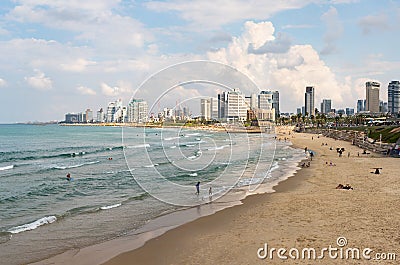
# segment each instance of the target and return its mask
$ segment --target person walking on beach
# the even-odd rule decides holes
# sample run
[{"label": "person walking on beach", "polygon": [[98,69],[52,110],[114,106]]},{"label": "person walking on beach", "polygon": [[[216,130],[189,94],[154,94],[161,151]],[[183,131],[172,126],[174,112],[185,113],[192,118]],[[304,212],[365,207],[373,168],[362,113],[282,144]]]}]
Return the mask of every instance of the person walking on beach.
[{"label": "person walking on beach", "polygon": [[200,191],[200,182],[197,182],[196,186],[195,184],[196,188],[196,194],[199,195]]}]

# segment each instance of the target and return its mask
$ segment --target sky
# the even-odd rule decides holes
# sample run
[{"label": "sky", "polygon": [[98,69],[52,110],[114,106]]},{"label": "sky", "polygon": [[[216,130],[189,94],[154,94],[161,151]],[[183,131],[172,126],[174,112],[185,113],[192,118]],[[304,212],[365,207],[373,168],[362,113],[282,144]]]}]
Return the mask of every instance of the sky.
[{"label": "sky", "polygon": [[[153,87],[142,84],[164,69],[184,62],[208,60],[226,65],[244,74],[262,90],[279,90],[281,112],[294,112],[304,104],[305,86],[314,86],[316,91],[315,104],[318,109],[322,99],[331,99],[333,108],[355,107],[357,99],[365,99],[365,81],[377,81],[381,83],[380,99],[387,101],[387,86],[390,81],[400,79],[400,34],[400,0],[288,0],[284,1],[268,0],[195,0],[145,1],[123,0],[1,0],[0,8],[0,123],[63,120],[66,112],[81,112],[89,108],[95,112],[101,107],[106,108],[108,102],[121,99],[125,105],[133,97],[142,96],[151,106],[165,89],[162,82],[153,83]],[[199,104],[199,96],[213,96],[224,88],[206,89],[213,84],[189,84],[175,87],[175,94],[163,103],[172,105],[193,98]],[[179,76],[180,82],[185,82],[188,76]],[[170,75],[176,75],[181,69],[175,69]],[[198,68],[192,71],[202,71]]]}]

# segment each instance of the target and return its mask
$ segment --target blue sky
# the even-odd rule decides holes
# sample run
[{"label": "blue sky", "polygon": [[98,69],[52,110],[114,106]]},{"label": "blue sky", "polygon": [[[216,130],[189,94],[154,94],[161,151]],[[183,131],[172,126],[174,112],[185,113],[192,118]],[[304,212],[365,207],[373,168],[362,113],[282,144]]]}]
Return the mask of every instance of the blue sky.
[{"label": "blue sky", "polygon": [[[280,90],[281,96],[281,111],[292,112],[303,105],[305,85],[314,85],[316,89],[316,106],[325,98],[331,98],[334,108],[355,107],[356,100],[365,97],[365,82],[371,80],[381,82],[381,100],[387,100],[387,84],[392,80],[400,79],[400,55],[398,51],[400,19],[400,1],[327,0],[249,1],[240,0],[188,1],[177,0],[165,1],[102,0],[18,0],[8,1],[2,0],[0,6],[0,49],[2,53],[0,60],[0,123],[35,121],[62,120],[66,112],[79,112],[89,108],[96,110],[119,98],[126,103],[137,91],[138,86],[150,75],[172,64],[193,60],[212,60],[232,66],[247,75],[262,89]],[[191,97],[208,96],[198,86],[181,88],[175,97],[182,101]],[[151,104],[159,94],[161,88],[148,89],[142,96]]]}]

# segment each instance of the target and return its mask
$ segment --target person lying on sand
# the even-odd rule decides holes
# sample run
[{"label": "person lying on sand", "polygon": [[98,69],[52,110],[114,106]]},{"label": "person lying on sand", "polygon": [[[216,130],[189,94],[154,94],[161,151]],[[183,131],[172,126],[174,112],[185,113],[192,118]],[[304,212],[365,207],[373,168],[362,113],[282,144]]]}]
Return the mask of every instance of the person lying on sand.
[{"label": "person lying on sand", "polygon": [[335,188],[338,189],[353,190],[353,186],[352,188],[349,184],[344,185],[342,184],[337,184],[339,185]]}]

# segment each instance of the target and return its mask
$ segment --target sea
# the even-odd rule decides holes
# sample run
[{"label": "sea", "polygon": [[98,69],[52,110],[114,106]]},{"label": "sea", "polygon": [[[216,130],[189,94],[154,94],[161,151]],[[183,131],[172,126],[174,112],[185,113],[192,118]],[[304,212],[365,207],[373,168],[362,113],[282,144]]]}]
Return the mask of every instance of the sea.
[{"label": "sea", "polygon": [[[291,147],[289,134],[287,140],[276,138],[274,133],[234,133],[227,131],[216,131],[192,129],[186,127],[154,128],[143,127],[81,126],[2,124],[0,128],[0,264],[26,264],[41,260],[72,249],[77,249],[120,237],[138,230],[153,220],[176,212],[206,205],[219,205],[218,210],[237,204],[249,194],[272,192],[272,186],[294,174],[299,161],[304,159],[304,151]],[[197,194],[196,183],[200,189]]]}]

